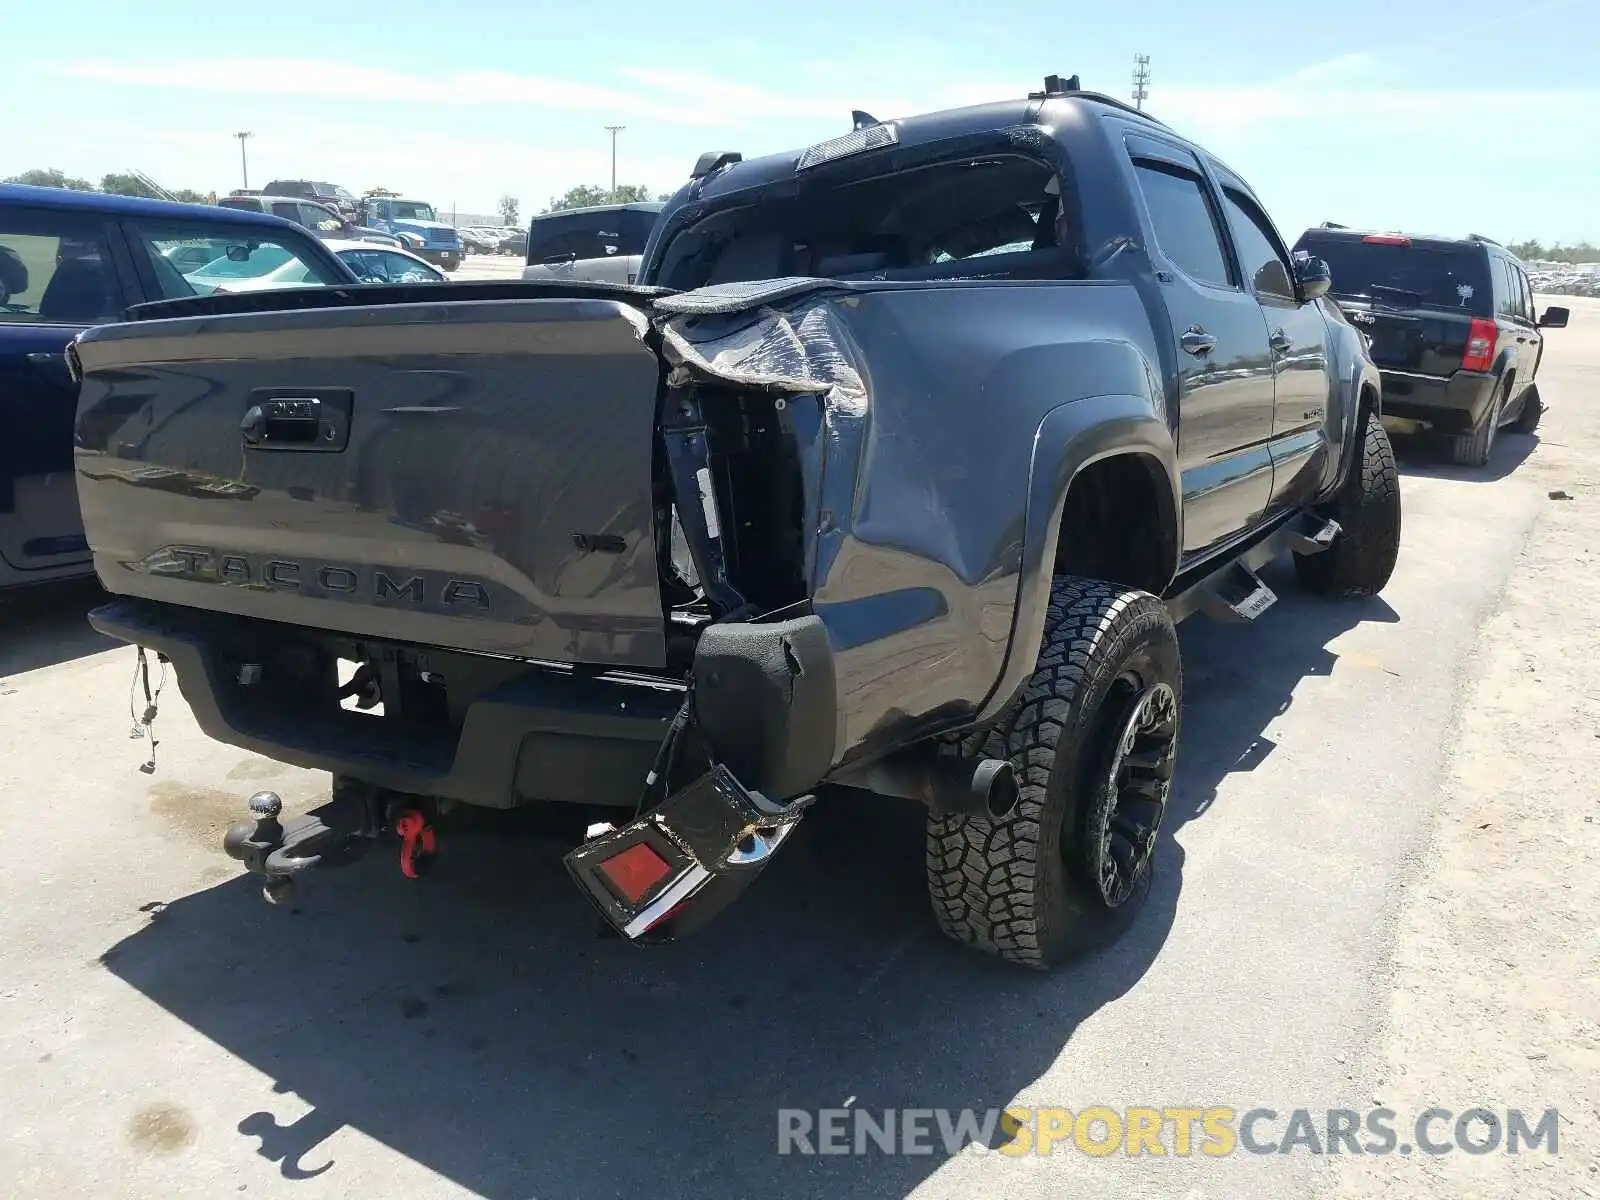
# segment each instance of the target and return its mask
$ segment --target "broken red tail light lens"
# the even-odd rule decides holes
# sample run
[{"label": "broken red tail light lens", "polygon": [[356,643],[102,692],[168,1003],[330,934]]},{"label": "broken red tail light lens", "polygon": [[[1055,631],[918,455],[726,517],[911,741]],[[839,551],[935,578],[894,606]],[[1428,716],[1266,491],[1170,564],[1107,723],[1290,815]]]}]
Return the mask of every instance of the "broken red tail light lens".
[{"label": "broken red tail light lens", "polygon": [[1483,372],[1491,368],[1495,353],[1497,337],[1497,326],[1493,321],[1475,317],[1470,324],[1467,341],[1461,365],[1464,370]]},{"label": "broken red tail light lens", "polygon": [[631,905],[636,905],[672,871],[671,865],[646,843],[638,842],[619,853],[598,863],[597,868],[619,895]]},{"label": "broken red tail light lens", "polygon": [[1384,245],[1408,247],[1412,244],[1408,237],[1398,234],[1371,234],[1363,237],[1362,242],[1366,244]]}]

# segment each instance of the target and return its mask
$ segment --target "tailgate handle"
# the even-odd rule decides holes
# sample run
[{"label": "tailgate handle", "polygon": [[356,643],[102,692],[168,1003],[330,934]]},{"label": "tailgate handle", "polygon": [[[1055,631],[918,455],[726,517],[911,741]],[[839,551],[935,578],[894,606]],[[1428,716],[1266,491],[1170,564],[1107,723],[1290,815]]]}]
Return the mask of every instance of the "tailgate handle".
[{"label": "tailgate handle", "polygon": [[327,400],[318,396],[296,395],[280,395],[260,398],[248,408],[240,423],[240,431],[247,446],[262,449],[287,449],[330,451],[343,450],[348,441],[350,404],[347,393]]}]

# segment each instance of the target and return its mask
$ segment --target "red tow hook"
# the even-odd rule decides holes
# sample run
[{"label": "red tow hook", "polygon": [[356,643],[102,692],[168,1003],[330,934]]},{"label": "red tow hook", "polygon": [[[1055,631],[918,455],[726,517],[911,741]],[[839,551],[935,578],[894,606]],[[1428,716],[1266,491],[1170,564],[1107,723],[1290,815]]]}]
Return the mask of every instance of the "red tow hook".
[{"label": "red tow hook", "polygon": [[403,874],[408,878],[419,878],[419,867],[425,869],[429,858],[436,852],[436,838],[434,829],[426,824],[423,814],[415,808],[403,811],[395,820],[394,829],[402,839],[400,866]]}]

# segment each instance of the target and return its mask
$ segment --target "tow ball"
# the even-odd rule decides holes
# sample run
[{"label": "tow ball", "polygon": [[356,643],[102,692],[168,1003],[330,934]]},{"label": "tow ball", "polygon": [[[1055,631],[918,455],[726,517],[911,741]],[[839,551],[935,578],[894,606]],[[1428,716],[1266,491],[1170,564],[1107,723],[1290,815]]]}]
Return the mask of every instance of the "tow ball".
[{"label": "tow ball", "polygon": [[361,787],[337,788],[331,802],[303,815],[281,820],[282,800],[274,791],[256,792],[249,800],[250,819],[233,824],[224,834],[223,851],[261,879],[263,896],[273,904],[285,904],[293,898],[296,878],[307,870],[347,865],[359,859],[387,827],[395,830],[402,840],[401,861],[403,873],[414,878],[431,857],[435,847],[434,833],[418,808],[405,807],[396,797],[386,802],[375,790]]}]

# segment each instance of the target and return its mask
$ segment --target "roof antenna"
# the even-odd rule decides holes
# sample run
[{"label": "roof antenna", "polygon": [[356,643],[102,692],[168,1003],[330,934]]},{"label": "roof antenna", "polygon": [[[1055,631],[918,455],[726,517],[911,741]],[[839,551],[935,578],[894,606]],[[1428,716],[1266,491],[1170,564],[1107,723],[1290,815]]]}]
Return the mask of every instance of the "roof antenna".
[{"label": "roof antenna", "polygon": [[881,124],[881,121],[862,110],[852,110],[853,131],[856,131]]}]

